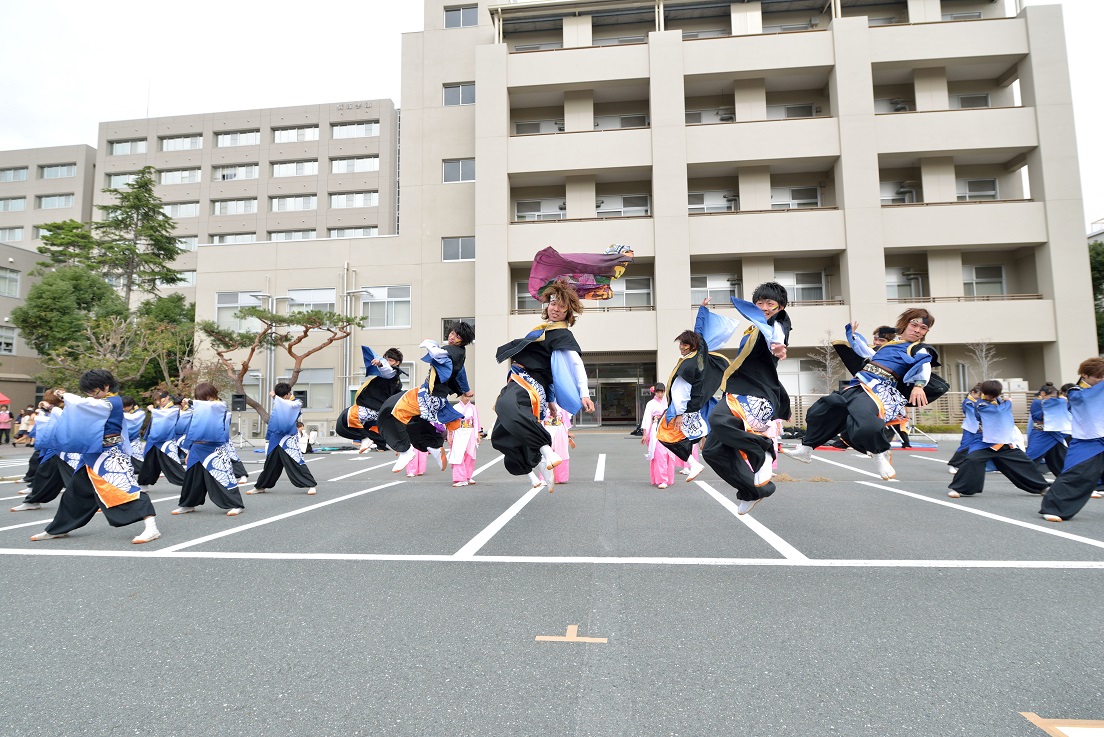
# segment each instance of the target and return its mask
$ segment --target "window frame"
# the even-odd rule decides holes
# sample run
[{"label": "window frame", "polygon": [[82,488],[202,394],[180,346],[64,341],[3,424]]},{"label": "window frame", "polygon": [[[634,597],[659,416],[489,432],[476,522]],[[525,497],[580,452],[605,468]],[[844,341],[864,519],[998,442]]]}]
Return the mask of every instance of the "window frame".
[{"label": "window frame", "polygon": [[[443,23],[444,29],[453,29],[477,27],[479,25],[478,12],[478,5],[461,5],[457,6],[449,7],[444,8]],[[455,24],[450,18],[450,13],[455,20]]]},{"label": "window frame", "polygon": [[[468,158],[443,159],[442,176],[442,183],[471,183],[475,182],[476,173],[475,170],[475,157],[466,157]],[[460,178],[454,179],[449,179],[449,173],[450,165],[455,165],[459,167],[457,173]],[[465,174],[465,165],[470,161],[470,178],[464,178]]]},{"label": "window frame", "polygon": [[14,326],[4,325],[0,325],[0,355],[9,356],[13,356],[17,355],[16,349],[17,337],[18,333]]},{"label": "window frame", "polygon": [[[467,82],[447,83],[443,85],[442,106],[447,107],[473,105],[476,101],[475,86],[475,81]],[[456,102],[450,102],[450,92],[455,90],[457,95]],[[466,102],[464,101],[468,91],[470,91],[470,100]]]},{"label": "window frame", "polygon": [[[250,130],[215,132],[215,148],[230,148],[244,146],[260,145],[261,140],[260,137],[261,132],[260,129],[248,129]],[[250,135],[255,136],[256,140],[247,142],[242,142],[235,137],[245,136]],[[230,138],[233,142],[222,142],[226,138]]]},{"label": "window frame", "polygon": [[[4,267],[0,267],[0,297],[19,298],[20,294],[20,281],[21,273],[17,270]],[[10,284],[14,284],[12,291],[6,291],[4,287]]]},{"label": "window frame", "polygon": [[[475,261],[475,237],[474,236],[464,236],[442,237],[442,262],[452,262]],[[451,259],[448,254],[448,250],[451,244],[450,242],[455,242],[455,249],[457,256]],[[470,257],[464,257],[465,245],[470,245]]]},{"label": "window frame", "polygon": [[[380,325],[372,324],[366,324],[363,329],[411,329],[413,320],[412,311],[412,285],[391,284],[363,287],[360,303],[360,316],[367,318],[372,316],[365,314],[365,306],[369,304],[384,304],[384,324]],[[407,304],[406,313],[407,317],[406,324],[395,323],[389,325],[387,321],[396,319],[394,305],[403,303]],[[384,290],[384,298],[368,298],[371,290]],[[406,297],[399,295],[393,296],[389,293],[393,289],[406,289]]]}]

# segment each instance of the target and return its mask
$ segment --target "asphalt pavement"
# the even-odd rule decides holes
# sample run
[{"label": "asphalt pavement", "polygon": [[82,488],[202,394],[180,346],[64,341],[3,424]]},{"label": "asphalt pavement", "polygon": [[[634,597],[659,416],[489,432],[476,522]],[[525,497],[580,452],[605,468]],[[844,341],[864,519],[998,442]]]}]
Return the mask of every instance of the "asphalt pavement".
[{"label": "asphalt pavement", "polygon": [[[526,479],[510,477],[487,441],[480,448],[475,486],[452,488],[451,473],[432,468],[416,479],[389,472],[391,453],[308,455],[319,493],[310,497],[283,479],[268,494],[245,496],[246,512],[230,518],[209,503],[193,514],[171,517],[177,490],[162,481],[150,489],[163,538],[141,547],[129,544],[138,528],[111,529],[100,516],[65,539],[32,543],[57,506],[0,516],[0,609],[9,624],[0,635],[0,735],[638,735],[1043,736],[1022,712],[1052,719],[1104,720],[1104,646],[1098,631],[1104,590],[1104,500],[1092,500],[1074,520],[1056,526],[1038,518],[1038,501],[991,473],[982,496],[949,500],[945,462],[954,447],[893,453],[898,479],[882,482],[869,459],[852,452],[816,452],[810,466],[781,458],[777,493],[743,517],[734,513],[735,493],[711,471],[662,491],[651,486],[638,437],[579,432],[569,483],[533,493]],[[26,466],[26,457],[0,452],[0,477],[15,478]],[[17,505],[19,483],[0,483],[0,504]],[[245,450],[242,456],[255,479],[264,456]]]}]

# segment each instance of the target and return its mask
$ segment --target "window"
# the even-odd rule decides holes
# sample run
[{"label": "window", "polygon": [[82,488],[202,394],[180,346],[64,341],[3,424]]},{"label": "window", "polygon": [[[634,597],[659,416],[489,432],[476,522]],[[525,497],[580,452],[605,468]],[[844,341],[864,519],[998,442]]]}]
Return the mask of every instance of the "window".
[{"label": "window", "polygon": [[76,163],[71,164],[51,165],[39,167],[39,175],[41,179],[49,179],[68,178],[76,176]]},{"label": "window", "polygon": [[362,298],[362,315],[367,318],[366,328],[401,327],[410,327],[411,299],[411,289],[409,285],[403,286],[391,286],[367,287]]},{"label": "window", "polygon": [[178,276],[184,280],[171,285],[158,280],[156,286],[166,289],[171,289],[187,287],[191,287],[196,285],[196,271],[177,271]]},{"label": "window", "polygon": [[14,327],[6,326],[0,326],[0,355],[15,355],[15,345],[16,331]]},{"label": "window", "polygon": [[885,269],[886,275],[886,295],[888,299],[911,299],[922,296],[922,291],[920,279],[920,274],[910,269],[898,267],[888,267]]},{"label": "window", "polygon": [[271,206],[270,211],[275,212],[309,211],[317,209],[317,199],[316,195],[306,195],[304,196],[298,196],[276,197],[270,199]]},{"label": "window", "polygon": [[304,404],[304,409],[322,410],[327,409],[332,409],[333,405],[334,383],[334,376],[335,372],[333,368],[312,368],[310,369],[301,369],[293,390],[307,390],[307,400]]},{"label": "window", "polygon": [[231,234],[219,234],[212,237],[212,243],[219,245],[250,243],[256,242],[256,233],[233,233]]},{"label": "window", "polygon": [[118,155],[143,154],[147,152],[147,139],[133,139],[111,142],[108,143],[109,151],[109,155]]},{"label": "window", "polygon": [[20,167],[18,168],[6,168],[0,169],[0,182],[9,182],[26,181],[27,177],[28,169],[27,167]]},{"label": "window", "polygon": [[764,34],[773,33],[783,33],[787,32],[812,30],[813,26],[811,23],[794,23],[778,25],[763,26],[762,31]]},{"label": "window", "polygon": [[312,311],[319,311],[334,312],[336,302],[336,288],[322,288],[320,289],[298,289],[288,290],[288,313]]},{"label": "window", "polygon": [[519,122],[515,123],[515,134],[520,135],[538,134],[542,132],[542,125],[540,121],[527,121],[525,122]]},{"label": "window", "polygon": [[379,170],[379,156],[368,156],[364,157],[331,159],[331,173],[339,174],[344,173],[371,172]]},{"label": "window", "polygon": [[627,277],[612,281],[613,295],[610,300],[602,302],[603,306],[618,307],[652,307],[652,277]]},{"label": "window", "polygon": [[128,187],[138,177],[137,173],[132,172],[130,173],[118,173],[108,174],[106,178],[107,186],[109,188],[117,189],[123,187]]},{"label": "window", "polygon": [[908,204],[916,201],[915,197],[916,193],[915,188],[917,182],[880,182],[880,197],[881,205],[885,205]]},{"label": "window", "polygon": [[780,210],[820,207],[820,193],[818,187],[771,187],[771,209]]},{"label": "window", "polygon": [[333,238],[366,237],[378,235],[378,226],[365,226],[367,227],[341,228],[329,229],[328,233],[328,237]]},{"label": "window", "polygon": [[637,217],[650,215],[650,195],[602,195],[596,203],[597,211],[597,217],[601,218],[618,217]]},{"label": "window", "polygon": [[522,52],[546,50],[559,49],[563,48],[562,42],[546,42],[548,43],[524,44],[519,44],[515,45],[513,50],[516,52]]},{"label": "window", "polygon": [[964,292],[965,296],[997,296],[1005,294],[1004,273],[1003,265],[963,265]]},{"label": "window", "polygon": [[532,297],[529,292],[527,281],[515,282],[515,301],[516,309],[520,311],[541,310],[542,306],[541,302]]},{"label": "window", "polygon": [[988,93],[980,93],[976,94],[957,95],[955,98],[957,109],[986,108],[990,108],[990,97]]},{"label": "window", "polygon": [[257,212],[257,201],[254,197],[253,199],[221,200],[212,201],[212,215],[234,215],[251,214]]},{"label": "window", "polygon": [[791,104],[789,105],[768,105],[766,109],[767,119],[773,120],[812,117],[815,113],[815,107],[811,104]]},{"label": "window", "polygon": [[520,200],[515,203],[515,221],[561,220],[566,217],[566,206],[565,201],[559,198],[552,199],[530,200]]},{"label": "window", "polygon": [[974,12],[965,12],[942,14],[942,20],[945,21],[974,20],[982,18],[982,14],[979,10]]},{"label": "window", "polygon": [[273,143],[281,143],[316,141],[319,139],[319,129],[317,125],[316,126],[283,128],[273,129]]},{"label": "window", "polygon": [[260,145],[260,130],[252,130],[250,131],[245,131],[221,133],[216,134],[216,147],[230,147],[252,145]]},{"label": "window", "polygon": [[643,35],[633,35],[631,36],[601,38],[593,39],[592,46],[601,46],[643,43],[645,39]]},{"label": "window", "polygon": [[689,31],[687,30],[682,31],[682,36],[683,40],[706,38],[723,37],[728,35],[726,31],[722,29],[710,29],[706,30]]},{"label": "window", "polygon": [[56,209],[72,207],[74,202],[74,194],[65,194],[63,195],[51,195],[38,197],[38,209]]},{"label": "window", "polygon": [[262,307],[258,290],[250,292],[217,292],[216,297],[216,322],[219,327],[241,332],[261,330],[261,323],[255,319],[241,319],[234,316],[243,307]]},{"label": "window", "polygon": [[200,183],[201,171],[198,167],[194,169],[168,170],[160,172],[160,184],[165,185],[192,183]]},{"label": "window", "polygon": [[177,237],[177,245],[185,251],[196,251],[198,247],[198,236],[194,235],[187,235]]},{"label": "window", "polygon": [[880,98],[874,100],[874,113],[878,114],[909,111],[914,110],[915,106],[914,101],[901,98]]},{"label": "window", "polygon": [[9,297],[19,297],[19,286],[20,272],[6,268],[0,268],[0,296]]},{"label": "window", "polygon": [[34,239],[40,239],[50,234],[50,230],[42,226],[33,226],[32,232]]},{"label": "window", "polygon": [[289,230],[287,231],[277,231],[269,232],[268,236],[270,241],[280,241],[303,240],[316,239],[316,230]]},{"label": "window", "polygon": [[341,139],[367,137],[374,137],[379,135],[379,125],[378,121],[369,121],[369,122],[338,124],[332,124],[331,138],[336,139]]},{"label": "window", "polygon": [[374,191],[369,191],[365,192],[330,194],[330,207],[336,209],[356,208],[365,207],[374,207],[378,206],[378,192]]},{"label": "window", "polygon": [[182,203],[165,203],[162,208],[166,215],[173,218],[190,217],[197,217],[199,213],[199,202],[184,202]]},{"label": "window", "polygon": [[441,343],[444,344],[447,340],[452,325],[458,322],[465,322],[471,326],[474,330],[476,326],[475,317],[449,317],[442,319]]},{"label": "window", "polygon": [[625,128],[646,127],[648,124],[647,116],[643,114],[630,114],[626,115],[617,115],[595,116],[594,121],[594,127],[598,130],[605,130]]},{"label": "window", "polygon": [[187,136],[181,136],[161,138],[161,152],[202,149],[203,141],[202,135],[189,135]]},{"label": "window", "polygon": [[285,177],[311,175],[317,175],[318,171],[318,160],[312,160],[308,161],[288,162],[272,163],[272,177]]},{"label": "window", "polygon": [[21,241],[23,238],[24,227],[10,227],[6,228],[0,228],[0,241]]},{"label": "window", "polygon": [[214,168],[213,173],[215,181],[225,181],[257,179],[259,174],[259,166],[256,164],[248,164],[244,165],[222,166]]},{"label": "window", "polygon": [[473,235],[472,237],[456,237],[442,238],[442,261],[466,261],[475,259],[475,239]]},{"label": "window", "polygon": [[699,124],[703,122],[702,111],[687,111],[685,114],[685,124]]},{"label": "window", "polygon": [[14,198],[0,198],[0,212],[9,212],[24,211],[26,201],[24,197],[18,197]]},{"label": "window", "polygon": [[688,213],[729,212],[737,211],[739,207],[739,198],[730,191],[709,191],[705,192],[688,192]]},{"label": "window", "polygon": [[446,8],[444,12],[444,25],[446,29],[478,26],[478,6],[473,5],[453,8]]},{"label": "window", "polygon": [[475,180],[475,158],[465,159],[444,160],[443,165],[443,181],[447,183],[452,182],[471,182]]},{"label": "window", "polygon": [[869,27],[876,26],[889,25],[898,23],[898,19],[894,16],[890,16],[886,17],[867,17]]},{"label": "window", "polygon": [[447,84],[443,86],[444,98],[443,102],[444,106],[452,106],[469,105],[475,103],[475,82],[466,82],[462,83]]},{"label": "window", "polygon": [[702,275],[690,275],[690,300],[691,306],[697,307],[708,296],[713,303],[720,304],[729,304],[732,297],[740,298],[741,290],[741,284],[736,276],[725,274],[706,274]]},{"label": "window", "polygon": [[776,272],[775,280],[787,289],[791,303],[803,301],[819,301],[824,300],[824,283],[823,272]]},{"label": "window", "polygon": [[990,201],[998,199],[998,188],[996,179],[959,179],[957,183],[957,201]]}]

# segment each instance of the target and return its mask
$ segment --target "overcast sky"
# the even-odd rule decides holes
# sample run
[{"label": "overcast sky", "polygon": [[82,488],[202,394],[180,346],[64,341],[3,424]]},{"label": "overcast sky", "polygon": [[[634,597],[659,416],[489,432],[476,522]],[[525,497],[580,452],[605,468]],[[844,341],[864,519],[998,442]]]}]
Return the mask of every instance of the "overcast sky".
[{"label": "overcast sky", "polygon": [[[18,70],[10,64],[0,90],[0,150],[95,143],[100,121],[381,98],[391,98],[400,106],[401,33],[422,30],[421,0],[375,1],[342,4],[341,22],[306,9],[318,6],[285,0],[232,4],[202,0],[183,5],[131,0],[96,2],[0,0],[0,27],[5,28],[3,49],[8,60],[22,60]],[[1078,137],[1086,223],[1104,217],[1104,177],[1094,176],[1103,169],[1104,137],[1094,133],[1104,120],[1104,95],[1100,90],[1104,65],[1096,45],[1104,24],[1104,0],[1021,0],[1025,5],[1061,4],[1064,10]]]}]

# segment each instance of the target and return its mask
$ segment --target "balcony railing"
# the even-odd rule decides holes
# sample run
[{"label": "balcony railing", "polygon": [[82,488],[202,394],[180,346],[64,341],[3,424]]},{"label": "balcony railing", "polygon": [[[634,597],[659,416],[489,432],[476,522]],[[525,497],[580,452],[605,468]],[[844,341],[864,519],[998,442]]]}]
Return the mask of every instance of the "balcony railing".
[{"label": "balcony railing", "polygon": [[[593,304],[589,302],[584,302],[584,308],[585,312],[606,312],[655,311],[655,305],[629,306],[610,306],[599,304]],[[539,308],[525,308],[523,309],[511,309],[510,315],[540,315],[542,310]]]},{"label": "balcony railing", "polygon": [[907,208],[929,206],[978,205],[982,205],[998,203],[1011,203],[1034,202],[1029,198],[1023,198],[1019,199],[974,200],[965,201],[943,202],[920,202],[888,204],[883,204],[882,208]]},{"label": "balcony railing", "polygon": [[980,302],[1043,300],[1043,294],[1005,294],[1003,295],[988,295],[933,297],[887,298],[887,302],[892,304],[937,303]]}]

